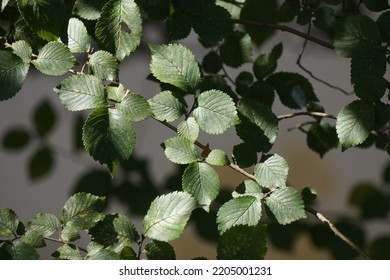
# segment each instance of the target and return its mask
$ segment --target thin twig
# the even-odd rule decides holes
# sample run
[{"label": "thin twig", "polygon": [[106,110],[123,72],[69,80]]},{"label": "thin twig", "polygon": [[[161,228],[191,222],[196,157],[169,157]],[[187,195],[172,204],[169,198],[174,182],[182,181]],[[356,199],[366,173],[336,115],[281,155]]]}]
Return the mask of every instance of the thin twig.
[{"label": "thin twig", "polygon": [[278,116],[277,115],[277,119],[280,120],[292,118],[298,116],[305,116],[320,117],[333,119],[337,119],[337,117],[333,115],[321,112],[297,112],[295,113],[286,114]]},{"label": "thin twig", "polygon": [[305,133],[307,133],[307,131],[303,129],[304,126],[311,125],[317,122],[315,121],[306,121],[308,122],[301,123],[293,127],[289,128],[288,129],[287,131],[289,132],[293,130],[297,129]]},{"label": "thin twig", "polygon": [[[54,242],[58,243],[63,244],[63,245],[68,244],[68,243],[61,240],[49,237],[43,237],[43,239]],[[75,245],[79,250],[84,252],[87,253],[89,252],[85,249],[81,247]]]},{"label": "thin twig", "polygon": [[338,230],[336,226],[331,222],[322,214],[316,210],[308,206],[305,206],[305,210],[313,215],[321,221],[330,228],[334,234],[346,243],[351,246],[351,248],[361,255],[364,259],[369,259],[369,256],[358,246],[351,240]]},{"label": "thin twig", "polygon": [[141,256],[143,243],[146,238],[142,233],[141,238],[142,239],[138,242],[137,243],[139,247],[138,250],[138,254],[137,258],[139,261]]},{"label": "thin twig", "polygon": [[222,67],[222,71],[224,72],[224,76],[234,85],[236,84],[234,80],[230,77],[226,69],[224,68],[226,67]]}]

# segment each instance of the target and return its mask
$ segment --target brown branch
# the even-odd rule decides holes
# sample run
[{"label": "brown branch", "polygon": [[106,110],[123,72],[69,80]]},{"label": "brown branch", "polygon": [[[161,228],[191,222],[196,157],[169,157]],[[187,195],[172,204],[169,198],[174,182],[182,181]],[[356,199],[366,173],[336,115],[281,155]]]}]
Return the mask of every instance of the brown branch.
[{"label": "brown branch", "polygon": [[278,120],[282,120],[296,117],[297,116],[305,116],[320,117],[333,119],[337,119],[337,117],[333,115],[321,112],[298,112],[294,113],[286,114],[278,116],[277,117]]}]

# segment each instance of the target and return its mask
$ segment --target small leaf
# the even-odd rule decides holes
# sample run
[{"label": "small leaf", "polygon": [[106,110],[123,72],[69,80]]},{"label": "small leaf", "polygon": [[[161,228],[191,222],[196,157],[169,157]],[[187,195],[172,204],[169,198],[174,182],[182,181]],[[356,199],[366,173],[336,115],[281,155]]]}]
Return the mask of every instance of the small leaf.
[{"label": "small leaf", "polygon": [[318,193],[317,192],[314,188],[309,187],[305,187],[302,191],[302,197],[305,202],[310,202],[314,201],[317,197]]},{"label": "small leaf", "polygon": [[221,150],[217,149],[213,149],[208,155],[206,158],[206,162],[211,165],[220,166],[225,166],[229,164],[229,160],[225,152]]},{"label": "small leaf", "polygon": [[194,162],[198,160],[198,153],[196,149],[194,144],[190,141],[184,138],[180,137],[174,137],[164,141],[165,154],[169,160],[175,163],[180,164],[188,164]]},{"label": "small leaf", "polygon": [[184,100],[184,99],[174,94],[170,91],[164,91],[154,96],[150,101],[149,99],[149,104],[152,111],[157,120],[171,122],[181,117],[187,110],[187,105]]},{"label": "small leaf", "polygon": [[189,194],[184,192],[173,192],[166,195],[160,196],[153,201],[143,221],[143,228],[146,236],[159,241],[169,241],[178,238],[182,232],[192,212],[197,206],[196,200]]},{"label": "small leaf", "polygon": [[200,73],[198,64],[194,55],[189,49],[182,45],[176,44],[170,44],[168,45],[149,45],[152,53],[152,60],[150,66],[152,74],[161,82],[170,84],[186,91],[196,90],[200,82]]},{"label": "small leaf", "polygon": [[2,250],[4,250],[8,256],[7,255],[7,259],[18,260],[38,260],[39,256],[36,250],[31,246],[19,240],[15,240],[17,241],[11,242],[8,241],[3,245]]},{"label": "small leaf", "polygon": [[141,1],[137,1],[137,3],[140,7],[143,12],[151,19],[160,21],[165,19],[168,17],[170,10],[170,0],[161,0],[157,1],[153,0],[145,0]]},{"label": "small leaf", "polygon": [[17,55],[7,51],[0,51],[0,82],[1,86],[0,91],[0,101],[6,100],[12,97],[21,89],[28,72],[29,64],[24,62],[23,59],[18,56]]},{"label": "small leaf", "polygon": [[263,162],[259,163],[255,166],[254,174],[256,178],[256,180],[261,186],[269,188],[278,188],[285,187],[289,168],[287,163],[284,158],[276,154],[274,154]]},{"label": "small leaf", "polygon": [[210,52],[204,56],[202,63],[202,66],[205,72],[210,73],[217,73],[222,69],[223,63],[222,59],[216,52],[212,51]]},{"label": "small leaf", "polygon": [[267,205],[279,224],[285,225],[300,219],[307,218],[304,209],[304,203],[302,198],[299,192],[293,188],[289,187],[283,187],[285,188],[280,188],[275,191],[268,197],[265,200],[266,205]]},{"label": "small leaf", "polygon": [[83,258],[79,249],[75,245],[71,244],[64,244],[64,245],[58,248],[52,255],[55,258],[53,259],[62,260],[82,260]]},{"label": "small leaf", "polygon": [[252,55],[253,50],[252,43],[251,39],[248,34],[241,32],[236,31],[236,32],[231,33],[226,36],[223,43],[220,48],[220,54],[223,62],[227,65],[236,68],[247,62],[253,62]]},{"label": "small leaf", "polygon": [[43,73],[48,75],[52,75],[56,76],[65,74],[76,64],[76,60],[68,48],[63,44],[59,42],[50,42],[44,46],[40,51],[38,55],[37,59],[33,60],[32,62],[37,69]]},{"label": "small leaf", "polygon": [[150,106],[148,102],[144,97],[140,95],[135,93],[131,93],[123,98],[120,103],[116,105],[116,108],[126,114],[130,121],[135,122],[141,121],[148,118],[152,116],[152,111]]},{"label": "small leaf", "polygon": [[361,101],[357,100],[344,107],[340,112],[337,117],[336,128],[339,140],[343,148],[345,149],[361,144],[365,140],[366,140],[370,133],[374,129],[375,117],[373,107]]},{"label": "small leaf", "polygon": [[27,146],[30,141],[30,136],[26,130],[22,128],[14,128],[12,129],[7,131],[2,141],[3,148],[9,150],[15,150],[15,151],[23,148]]},{"label": "small leaf", "polygon": [[256,197],[257,200],[262,201],[260,200],[264,197],[263,196],[261,189],[261,186],[254,181],[252,180],[246,180],[240,184],[232,194],[233,198],[244,196],[251,196]]},{"label": "small leaf", "polygon": [[39,214],[38,214],[30,220],[27,224],[28,229],[37,233],[45,237],[51,236],[55,232],[59,231],[60,227],[60,223],[58,219],[55,215],[48,213],[41,213]]},{"label": "small leaf", "polygon": [[109,249],[105,248],[101,245],[97,243],[93,242],[92,242],[88,244],[87,249],[88,253],[86,257],[87,257],[88,260],[119,260],[120,256],[116,253]]},{"label": "small leaf", "polygon": [[387,0],[363,0],[363,2],[367,8],[371,11],[377,12],[385,10],[389,8],[390,8],[390,7]]},{"label": "small leaf", "polygon": [[71,18],[69,21],[67,30],[68,38],[68,46],[69,50],[73,53],[84,53],[88,52],[91,46],[91,39],[83,22],[80,20],[76,18]]},{"label": "small leaf", "polygon": [[253,72],[258,80],[261,80],[273,73],[276,70],[277,66],[277,61],[280,57],[283,51],[283,47],[282,43],[277,44],[279,45],[274,46],[270,53],[260,54],[256,59],[253,65]]},{"label": "small leaf", "polygon": [[351,81],[354,83],[361,79],[361,76],[374,76],[381,77],[385,74],[386,70],[386,49],[381,46],[365,46],[355,50],[352,57],[351,66]]},{"label": "small leaf", "polygon": [[178,133],[180,136],[189,140],[192,142],[195,142],[198,137],[199,133],[199,126],[196,121],[195,118],[191,117],[186,120],[182,122],[178,125]]},{"label": "small leaf", "polygon": [[233,162],[239,166],[239,167],[244,168],[249,167],[257,163],[257,152],[250,146],[244,143],[242,143],[233,147]]},{"label": "small leaf", "polygon": [[0,236],[3,237],[14,237],[17,233],[19,222],[18,218],[16,214],[13,210],[7,208],[3,208],[1,209],[0,210]]},{"label": "small leaf", "polygon": [[307,144],[309,148],[316,152],[322,157],[323,157],[325,153],[332,149],[337,147],[339,143],[337,135],[335,128],[331,126],[325,122],[316,123],[312,124],[307,134]]},{"label": "small leaf", "polygon": [[220,182],[219,177],[216,171],[206,163],[192,162],[186,169],[183,174],[182,181],[183,190],[193,195],[199,204],[208,212],[211,203],[217,196],[219,192],[220,186]]},{"label": "small leaf", "polygon": [[29,178],[32,180],[36,180],[46,176],[52,171],[55,162],[53,156],[51,149],[47,147],[42,147],[35,152],[29,160],[28,164],[29,168]]},{"label": "small leaf", "polygon": [[266,232],[267,226],[263,225],[251,226],[239,225],[228,230],[219,238],[217,248],[217,260],[260,260],[264,259],[267,251],[266,240]]},{"label": "small leaf", "polygon": [[23,40],[19,40],[19,41],[14,42],[11,46],[13,50],[13,53],[20,57],[23,61],[25,63],[29,63],[31,59],[32,55],[32,51],[31,47],[27,42]]},{"label": "small leaf", "polygon": [[163,242],[162,241],[152,240],[152,241],[145,245],[145,249],[144,251],[146,256],[148,260],[175,260],[176,256],[173,248],[169,243]]},{"label": "small leaf", "polygon": [[300,4],[299,0],[287,0],[283,2],[278,11],[278,21],[281,22],[289,22],[293,20],[297,15],[300,9]]},{"label": "small leaf", "polygon": [[39,137],[44,138],[53,128],[56,122],[56,115],[53,109],[51,104],[46,100],[44,100],[36,109],[33,116],[34,125]]},{"label": "small leaf", "polygon": [[73,111],[77,111],[81,110],[98,108],[106,105],[106,100],[105,96],[103,83],[96,77],[89,75],[72,75],[66,79],[56,88],[53,89],[59,96],[61,102],[68,110]]},{"label": "small leaf", "polygon": [[202,93],[198,96],[198,107],[194,110],[193,115],[199,125],[201,129],[210,134],[221,134],[227,130],[230,127],[236,124],[238,121],[237,113],[235,105],[232,99],[225,93],[221,91],[217,90],[210,90]]},{"label": "small leaf", "polygon": [[135,0],[108,0],[101,10],[101,15],[97,22],[95,30],[95,34],[100,47],[104,50],[108,51],[115,55],[117,60],[121,61],[128,56],[139,46],[142,34],[142,23],[140,13],[138,7],[134,1]]},{"label": "small leaf", "polygon": [[217,214],[217,219],[218,229],[221,235],[227,230],[235,226],[239,225],[256,226],[260,220],[261,216],[261,204],[260,200],[253,196],[239,196],[241,197],[234,198],[222,205]]},{"label": "small leaf", "polygon": [[314,16],[315,18],[313,22],[314,26],[318,29],[322,30],[326,30],[331,29],[336,19],[334,14],[334,10],[329,7],[323,6],[321,7],[315,11]]},{"label": "small leaf", "polygon": [[124,98],[126,94],[125,88],[124,88],[123,84],[115,85],[111,84],[113,85],[110,85],[106,86],[106,91],[108,99],[119,102],[121,102]]},{"label": "small leaf", "polygon": [[21,241],[29,245],[34,248],[42,248],[46,246],[46,244],[43,238],[43,236],[38,233],[34,231],[29,230],[21,237]]},{"label": "small leaf", "polygon": [[104,5],[107,1],[105,0],[76,0],[74,6],[74,13],[87,20],[97,20],[100,16],[101,9],[102,9]]},{"label": "small leaf", "polygon": [[94,53],[89,57],[88,65],[89,73],[103,80],[116,81],[118,78],[119,66],[117,61],[114,56],[110,53],[105,51],[98,51]]}]

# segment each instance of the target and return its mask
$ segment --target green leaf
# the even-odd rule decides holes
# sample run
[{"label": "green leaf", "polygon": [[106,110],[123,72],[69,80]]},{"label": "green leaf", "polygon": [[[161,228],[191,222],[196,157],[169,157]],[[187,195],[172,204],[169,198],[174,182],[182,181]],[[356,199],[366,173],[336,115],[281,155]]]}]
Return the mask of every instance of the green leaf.
[{"label": "green leaf", "polygon": [[76,64],[76,60],[70,51],[67,46],[59,42],[50,42],[44,46],[40,51],[38,55],[37,59],[33,60],[32,62],[37,69],[43,73],[48,75],[52,75],[56,76],[65,74]]},{"label": "green leaf", "polygon": [[241,11],[241,7],[236,4],[236,3],[240,3],[240,4],[245,2],[245,0],[238,0],[234,3],[225,2],[224,0],[217,0],[216,3],[217,5],[222,7],[226,9],[230,14],[232,19],[239,19],[239,18]]},{"label": "green leaf", "polygon": [[88,260],[119,260],[120,256],[116,253],[109,249],[105,248],[101,245],[97,243],[93,242],[92,242],[88,244],[87,249],[88,253],[86,257],[87,257]]},{"label": "green leaf", "polygon": [[249,167],[257,163],[257,153],[250,145],[243,143],[240,144],[233,147],[233,162],[239,166],[239,167],[244,168]]},{"label": "green leaf", "polygon": [[[28,0],[17,0],[18,6],[21,14],[28,25],[39,37],[47,41],[54,41],[58,39],[66,28],[68,17],[68,13],[66,5],[63,0],[36,0],[32,1]],[[32,5],[29,4],[32,2]]]},{"label": "green leaf", "polygon": [[353,15],[342,19],[336,22],[334,32],[334,46],[337,53],[343,56],[347,57],[351,57],[355,51],[363,45],[370,45],[379,46],[381,43],[381,38],[380,33],[378,27],[373,20],[366,16],[362,15]]},{"label": "green leaf", "polygon": [[370,101],[377,101],[382,98],[386,91],[387,87],[387,85],[386,80],[381,77],[374,75],[362,75],[358,78],[356,78],[354,85],[354,89],[356,96],[363,100]]},{"label": "green leaf", "polygon": [[258,126],[264,134],[269,140],[272,145],[275,142],[278,131],[278,120],[270,108],[250,98],[243,98],[238,105],[238,111],[252,122]]},{"label": "green leaf", "polygon": [[379,28],[380,32],[382,36],[383,41],[384,41],[388,44],[390,44],[390,30],[388,27],[390,24],[390,11],[388,11],[383,13],[382,13],[377,20],[377,24]]},{"label": "green leaf", "polygon": [[72,75],[66,79],[56,88],[53,89],[59,96],[61,102],[67,109],[71,111],[75,111],[98,108],[106,105],[106,100],[104,90],[104,86],[100,79],[96,77],[89,75]]},{"label": "green leaf", "polygon": [[181,122],[178,126],[178,133],[180,136],[185,138],[191,141],[191,142],[195,142],[198,137],[199,133],[199,126],[196,121],[195,118],[191,117],[190,117],[186,120]]},{"label": "green leaf", "polygon": [[179,136],[179,137],[170,138],[164,142],[165,154],[169,160],[175,163],[180,164],[188,164],[194,162],[198,160],[198,153],[193,143],[187,139]]},{"label": "green leaf", "polygon": [[228,230],[219,238],[217,248],[217,260],[260,260],[264,259],[267,251],[266,240],[266,234],[267,226],[263,225],[251,226],[239,225]]},{"label": "green leaf", "polygon": [[298,13],[297,20],[296,20],[298,24],[303,25],[307,25],[311,22],[312,18],[312,13],[311,9],[305,8],[306,9],[301,9]]},{"label": "green leaf", "polygon": [[241,32],[236,31],[228,34],[225,38],[223,43],[220,48],[220,54],[223,61],[226,65],[236,68],[247,62],[253,62],[252,56],[253,50],[252,43],[251,39],[248,34]]},{"label": "green leaf", "polygon": [[37,132],[40,138],[44,138],[53,128],[56,122],[56,115],[54,110],[53,109],[51,104],[46,100],[44,100],[35,110],[33,117],[34,125]]},{"label": "green leaf", "polygon": [[284,158],[276,154],[274,154],[268,158],[263,162],[258,163],[255,167],[254,173],[256,180],[261,186],[269,188],[278,188],[285,187],[289,168],[287,163]]},{"label": "green leaf", "polygon": [[114,54],[117,60],[121,61],[128,56],[139,46],[142,34],[142,23],[140,13],[138,7],[133,0],[109,0],[104,6],[101,11],[101,15],[97,22],[95,30],[96,37],[100,47],[104,50],[106,50]]},{"label": "green leaf", "polygon": [[191,31],[191,26],[192,28],[190,17],[187,16],[177,12],[175,12],[167,19],[166,24],[166,33],[167,37],[171,40],[178,40],[186,38],[190,33]]},{"label": "green leaf", "polygon": [[390,7],[387,0],[363,0],[363,2],[367,8],[371,11],[377,12],[385,10],[389,8],[390,8]]},{"label": "green leaf", "polygon": [[334,14],[334,10],[329,7],[323,6],[321,7],[315,11],[314,16],[315,18],[313,22],[314,26],[318,29],[322,30],[326,30],[331,29],[336,19]]},{"label": "green leaf", "polygon": [[139,0],[141,1],[137,1],[137,3],[141,9],[150,19],[157,20],[163,20],[167,18],[169,14],[170,10],[170,0],[157,0],[159,1],[153,0]]},{"label": "green leaf", "polygon": [[93,158],[102,164],[106,164],[112,175],[117,165],[119,160],[125,160],[129,158],[135,145],[135,132],[133,127],[126,114],[116,109],[110,109],[102,107],[96,110],[90,114],[83,127],[83,140],[84,146]]},{"label": "green leaf", "polygon": [[320,157],[323,157],[325,153],[332,149],[337,147],[339,143],[336,130],[332,126],[325,122],[316,123],[312,124],[307,134],[307,143],[308,147],[320,155]]},{"label": "green leaf", "polygon": [[83,22],[80,20],[76,18],[71,18],[69,21],[67,30],[68,38],[68,46],[69,50],[73,53],[84,53],[88,52],[91,46],[91,39]]},{"label": "green leaf", "polygon": [[273,192],[270,196],[265,199],[265,203],[269,208],[278,222],[280,224],[284,225],[289,224],[300,219],[306,218],[304,207],[304,203],[302,198],[299,192],[293,188],[289,187],[283,187],[285,188],[280,188]]},{"label": "green leaf", "polygon": [[278,10],[278,21],[281,22],[289,22],[293,20],[297,15],[300,9],[300,4],[299,0],[285,0]]},{"label": "green leaf", "polygon": [[6,100],[12,97],[21,89],[29,68],[29,64],[24,62],[19,56],[10,52],[6,51],[0,51],[0,82],[1,86],[0,93],[0,101]]},{"label": "green leaf", "polygon": [[164,91],[154,96],[150,101],[149,99],[149,104],[152,111],[157,120],[171,122],[181,117],[187,110],[187,105],[184,99],[170,91]]},{"label": "green leaf", "polygon": [[209,164],[217,166],[225,166],[229,164],[229,160],[225,152],[221,150],[217,149],[213,149],[207,156],[206,158],[206,162]]},{"label": "green leaf", "polygon": [[29,230],[21,237],[21,241],[29,245],[34,248],[42,248],[46,246],[46,244],[44,240],[42,235],[34,231],[30,230]]},{"label": "green leaf", "polygon": [[0,236],[3,237],[14,237],[17,233],[19,222],[18,218],[16,214],[13,210],[7,208],[3,208],[1,209],[0,210]]},{"label": "green leaf", "polygon": [[245,196],[252,196],[256,198],[257,200],[262,201],[260,200],[264,197],[263,196],[261,189],[261,186],[254,181],[252,180],[246,180],[240,184],[232,194],[233,198],[235,198]]},{"label": "green leaf", "polygon": [[36,180],[46,176],[51,172],[54,167],[54,163],[55,163],[51,149],[48,147],[43,147],[35,151],[35,152],[30,158],[28,163],[29,169],[29,178],[32,180]]},{"label": "green leaf", "polygon": [[75,245],[71,244],[64,244],[64,245],[58,248],[52,255],[55,258],[53,259],[62,260],[82,260],[83,258],[79,249]]},{"label": "green leaf", "polygon": [[152,240],[152,241],[145,245],[145,247],[144,251],[146,256],[148,260],[173,260],[177,259],[175,254],[174,249],[169,243],[155,240]]},{"label": "green leaf", "polygon": [[260,200],[253,196],[241,196],[232,199],[222,205],[217,214],[217,219],[218,229],[221,235],[227,230],[235,226],[239,225],[256,226],[260,220],[261,216],[261,204]]},{"label": "green leaf", "polygon": [[27,225],[28,229],[37,233],[45,237],[51,236],[55,232],[59,231],[60,227],[60,223],[58,219],[55,215],[48,213],[39,213],[28,222]]},{"label": "green leaf", "polygon": [[283,51],[283,47],[282,43],[277,44],[279,45],[274,46],[270,53],[260,54],[256,59],[253,65],[253,72],[258,80],[261,80],[273,73],[276,70],[277,66],[277,61],[280,57]]},{"label": "green leaf", "polygon": [[216,52],[212,51],[209,52],[209,53],[205,55],[202,62],[202,66],[205,72],[210,73],[217,73],[222,69],[223,63],[223,62],[221,58]]},{"label": "green leaf", "polygon": [[343,148],[346,149],[360,144],[367,139],[370,133],[374,128],[375,120],[375,116],[374,111],[372,106],[365,103],[357,100],[344,107],[340,112],[337,117],[336,128],[339,140]]},{"label": "green leaf", "polygon": [[121,102],[122,103],[116,104],[116,108],[126,114],[130,121],[135,122],[141,121],[148,118],[152,116],[152,111],[148,102],[144,97],[140,95],[135,93],[131,93],[123,98]]},{"label": "green leaf", "polygon": [[201,80],[200,77],[200,72],[198,64],[194,55],[189,49],[182,45],[177,44],[161,45],[155,45],[151,44],[150,47],[152,54],[152,60],[150,66],[152,74],[161,82],[170,84],[186,91],[196,90]]},{"label": "green leaf", "polygon": [[117,61],[114,56],[110,53],[105,51],[98,51],[94,53],[89,57],[88,65],[89,73],[103,80],[116,81],[118,80],[119,66]]},{"label": "green leaf", "polygon": [[31,246],[19,240],[17,240],[13,242],[7,242],[3,245],[2,250],[4,250],[8,256],[7,255],[7,259],[18,260],[38,260],[39,256],[36,250]]},{"label": "green leaf", "polygon": [[192,162],[186,169],[183,174],[182,181],[183,190],[193,195],[199,204],[208,212],[211,202],[215,200],[219,192],[220,186],[220,182],[219,177],[216,171],[206,163]]},{"label": "green leaf", "polygon": [[7,131],[2,141],[3,148],[9,150],[15,150],[15,151],[23,148],[27,146],[30,141],[30,136],[26,130],[22,128],[14,128],[12,129]]},{"label": "green leaf", "polygon": [[201,93],[198,97],[198,107],[194,110],[193,115],[199,125],[201,129],[210,134],[221,134],[226,131],[229,127],[234,126],[238,122],[238,118],[236,108],[234,103],[232,99],[225,93],[221,91],[217,90],[211,90]]},{"label": "green leaf", "polygon": [[101,9],[102,9],[104,5],[107,1],[105,0],[76,0],[74,6],[73,11],[82,18],[89,20],[97,20],[100,16]]},{"label": "green leaf", "polygon": [[20,57],[23,61],[25,63],[29,63],[31,59],[32,55],[32,49],[30,45],[25,41],[24,40],[20,40],[15,42],[11,45],[11,46],[13,50],[13,53]]},{"label": "green leaf", "polygon": [[159,241],[169,241],[178,238],[182,232],[192,212],[197,206],[196,200],[190,194],[183,192],[172,192],[170,193],[156,198],[152,203],[143,221],[143,228],[146,236]]},{"label": "green leaf", "polygon": [[124,98],[126,94],[126,91],[123,85],[124,84],[112,84],[107,86],[106,87],[106,91],[108,99],[118,102],[121,102]]},{"label": "green leaf", "polygon": [[[278,7],[276,0],[247,0],[245,2],[240,15],[241,20],[254,22],[261,23],[269,23],[273,24],[277,23],[277,19]],[[259,45],[266,41],[275,31],[268,28],[262,28],[247,26],[245,26],[245,29],[255,43]]]}]

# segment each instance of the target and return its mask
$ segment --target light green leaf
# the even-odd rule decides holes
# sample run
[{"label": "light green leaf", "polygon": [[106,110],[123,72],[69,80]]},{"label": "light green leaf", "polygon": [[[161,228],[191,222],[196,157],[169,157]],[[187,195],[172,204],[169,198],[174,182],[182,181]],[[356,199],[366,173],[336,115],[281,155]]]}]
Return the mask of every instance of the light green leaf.
[{"label": "light green leaf", "polygon": [[4,208],[0,209],[0,236],[3,237],[13,237],[16,235],[19,223],[19,222],[18,218],[16,214],[13,210],[7,208]]},{"label": "light green leaf", "polygon": [[252,42],[250,36],[244,32],[240,32],[236,31],[236,32],[231,33],[225,37],[224,41],[220,48],[221,57],[224,63],[229,66],[236,68],[247,62],[253,62],[252,55],[253,51]]},{"label": "light green leaf", "polygon": [[166,24],[165,29],[167,38],[171,40],[178,40],[186,38],[190,33],[192,28],[191,19],[190,17],[179,12],[175,12],[166,20]]},{"label": "light green leaf", "polygon": [[93,158],[102,164],[106,164],[112,174],[117,166],[119,161],[128,159],[132,153],[135,143],[135,132],[133,127],[126,114],[116,109],[110,109],[102,107],[96,110],[90,114],[83,127],[83,140],[84,146]]},{"label": "light green leaf", "polygon": [[69,21],[67,30],[68,38],[68,44],[69,50],[73,53],[84,53],[88,52],[91,46],[91,39],[83,22],[80,20],[76,18],[71,18]]},{"label": "light green leaf", "polygon": [[286,187],[275,190],[270,196],[265,199],[265,203],[269,208],[278,222],[280,224],[284,225],[289,224],[300,219],[306,218],[304,207],[304,202],[299,192],[293,188],[289,187]]},{"label": "light green leaf", "polygon": [[117,109],[121,111],[127,115],[130,121],[135,122],[141,121],[152,116],[152,112],[150,106],[148,102],[144,97],[140,95],[135,93],[132,93],[124,97],[120,103],[116,105]]},{"label": "light green leaf", "polygon": [[198,153],[193,143],[187,139],[179,136],[179,137],[170,138],[164,142],[165,154],[169,160],[175,163],[180,164],[188,164],[194,162],[198,160]]},{"label": "light green leaf", "polygon": [[29,63],[31,59],[32,55],[32,49],[30,45],[25,41],[24,40],[20,40],[15,42],[11,45],[11,46],[13,50],[13,53],[20,57],[23,61],[25,63]]},{"label": "light green leaf", "polygon": [[132,0],[109,0],[104,6],[101,11],[101,15],[97,22],[95,30],[96,37],[101,48],[114,54],[117,60],[121,61],[128,56],[139,46],[142,35],[142,23],[140,14],[137,4]]},{"label": "light green leaf", "polygon": [[228,230],[218,239],[217,252],[217,260],[263,260],[267,252],[267,248],[266,233],[267,225],[248,226],[244,225],[240,225],[232,228]]},{"label": "light green leaf", "polygon": [[182,181],[183,190],[193,195],[199,204],[208,212],[211,203],[217,196],[219,192],[220,186],[220,182],[219,177],[216,171],[206,163],[192,162],[186,169],[183,174]]},{"label": "light green leaf", "polygon": [[42,235],[35,231],[31,230],[27,230],[27,232],[21,237],[21,241],[29,245],[34,248],[42,248],[46,246],[46,244],[44,240]]},{"label": "light green leaf", "polygon": [[145,247],[144,251],[146,256],[148,260],[175,260],[176,258],[175,252],[174,249],[169,243],[155,240],[152,240],[152,241],[145,245]]},{"label": "light green leaf", "polygon": [[174,94],[170,91],[164,91],[154,96],[150,101],[149,99],[149,104],[154,115],[158,120],[163,121],[171,122],[181,117],[187,110],[187,105],[184,100],[184,99]]},{"label": "light green leaf", "polygon": [[76,64],[76,60],[70,51],[67,46],[59,42],[50,42],[44,46],[40,51],[38,55],[37,59],[33,60],[32,62],[37,69],[43,73],[49,75],[56,75],[54,76],[62,75],[66,73]]},{"label": "light green leaf", "polygon": [[256,180],[261,186],[269,188],[276,188],[285,187],[289,168],[287,163],[284,158],[276,154],[274,154],[263,162],[259,163],[255,167],[254,173]]},{"label": "light green leaf", "polygon": [[210,90],[202,93],[198,96],[198,107],[194,110],[193,115],[195,118],[201,129],[210,134],[221,134],[226,131],[229,127],[233,126],[238,123],[238,118],[236,108],[232,98],[225,93],[221,91],[217,90]]},{"label": "light green leaf", "polygon": [[192,212],[197,206],[196,200],[190,194],[183,192],[172,192],[168,194],[158,197],[152,202],[143,222],[143,228],[146,236],[159,241],[169,241],[178,238],[182,232]]},{"label": "light green leaf", "polygon": [[191,141],[191,142],[195,142],[198,137],[199,133],[199,126],[195,119],[196,118],[191,117],[186,120],[181,122],[178,126],[178,133],[180,136],[185,138]]},{"label": "light green leaf", "polygon": [[198,64],[194,55],[189,49],[182,45],[176,44],[171,44],[167,45],[149,45],[152,53],[152,59],[150,67],[152,74],[161,82],[170,84],[186,91],[192,91],[196,89],[201,81],[200,76],[200,72]]},{"label": "light green leaf", "polygon": [[218,229],[221,235],[227,230],[235,226],[240,225],[245,225],[252,226],[257,225],[260,220],[261,216],[261,204],[260,200],[253,196],[243,196],[234,198],[222,205],[217,214],[217,219]]},{"label": "light green leaf", "polygon": [[7,254],[7,258],[14,260],[38,260],[39,256],[36,250],[31,246],[19,240],[17,240],[13,242],[6,242],[2,248]]},{"label": "light green leaf", "polygon": [[105,51],[98,51],[94,53],[89,57],[88,65],[89,73],[103,80],[116,81],[118,78],[119,66],[117,61],[114,56],[110,53]]},{"label": "light green leaf", "polygon": [[169,0],[157,0],[159,1],[151,0],[147,0],[143,1],[137,1],[137,3],[140,7],[141,10],[146,14],[149,19],[160,21],[165,19],[169,16],[170,12],[171,1]]},{"label": "light green leaf", "polygon": [[64,244],[64,245],[58,248],[52,255],[54,259],[61,260],[82,260],[83,258],[80,251],[75,245],[71,244]]},{"label": "light green leaf", "polygon": [[66,79],[56,88],[53,89],[59,96],[61,102],[68,110],[73,111],[77,111],[81,110],[98,108],[106,105],[106,100],[104,92],[104,86],[102,82],[96,77],[89,75],[72,75]]},{"label": "light green leaf", "polygon": [[76,0],[75,4],[74,5],[74,12],[82,18],[89,20],[97,20],[100,16],[101,9],[102,9],[104,5],[107,1],[105,0]]},{"label": "light green leaf", "polygon": [[209,164],[217,166],[225,166],[229,164],[229,160],[226,154],[223,150],[215,149],[213,149],[208,155],[206,158],[206,162]]},{"label": "light green leaf", "polygon": [[125,89],[123,85],[124,84],[115,85],[114,84],[106,86],[106,90],[107,96],[109,99],[114,101],[121,102],[124,97],[125,97],[126,93]]},{"label": "light green leaf", "polygon": [[101,245],[95,242],[92,242],[88,244],[87,249],[88,253],[86,257],[87,257],[88,260],[119,260],[120,256],[112,250],[105,248]]},{"label": "light green leaf", "polygon": [[12,97],[21,89],[28,72],[29,64],[25,63],[20,57],[10,52],[6,51],[0,51],[0,82],[1,86],[0,91],[0,101],[6,100]]},{"label": "light green leaf", "polygon": [[32,231],[36,232],[45,237],[51,236],[53,233],[57,232],[60,228],[60,222],[56,216],[52,214],[48,213],[42,213],[38,214],[30,220],[27,224],[28,229]]},{"label": "light green leaf", "polygon": [[375,121],[375,114],[372,106],[363,102],[363,101],[356,100],[343,108],[337,116],[336,127],[338,137],[343,148],[346,149],[360,144],[364,142],[370,134],[370,132],[374,129]]},{"label": "light green leaf", "polygon": [[244,196],[252,196],[256,197],[256,199],[260,201],[263,197],[263,194],[261,190],[261,186],[259,184],[252,180],[246,180],[240,184],[232,194],[232,195],[234,198]]},{"label": "light green leaf", "polygon": [[324,121],[319,123],[314,123],[310,128],[307,134],[307,144],[309,148],[316,152],[322,157],[323,157],[325,153],[332,149],[337,147],[339,143],[336,131],[336,129]]},{"label": "light green leaf", "polygon": [[363,0],[363,2],[367,8],[371,11],[379,12],[380,11],[385,10],[390,8],[388,1],[389,0]]}]

